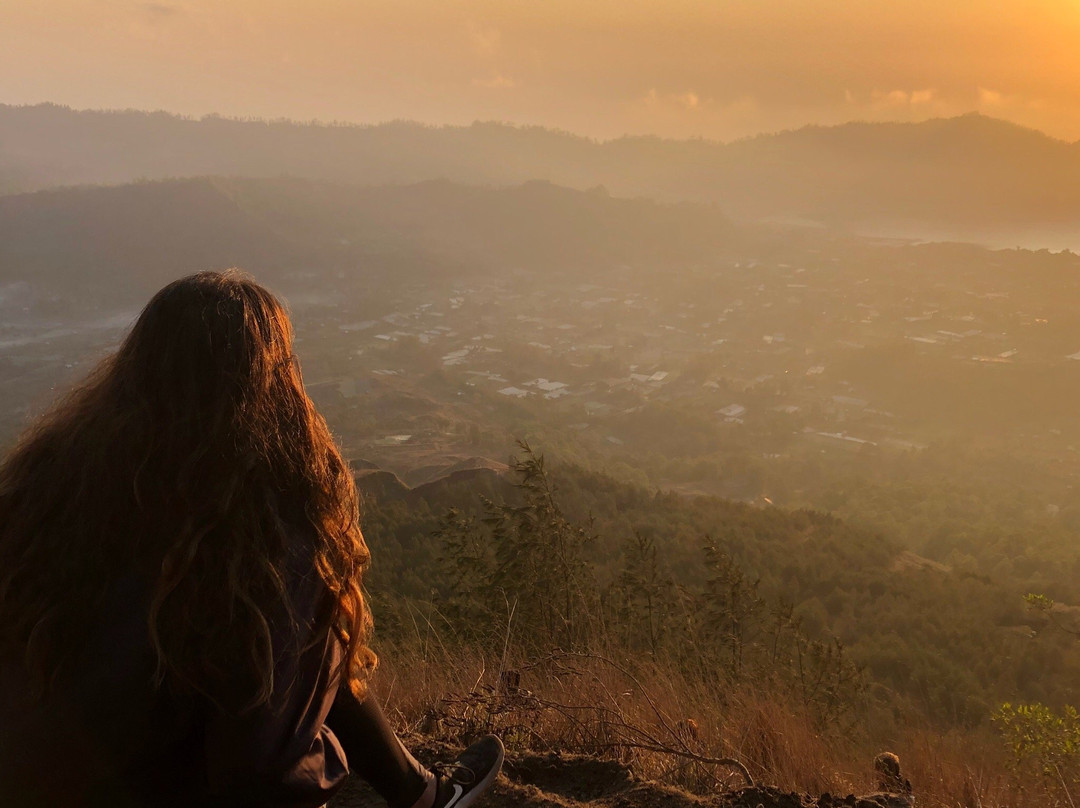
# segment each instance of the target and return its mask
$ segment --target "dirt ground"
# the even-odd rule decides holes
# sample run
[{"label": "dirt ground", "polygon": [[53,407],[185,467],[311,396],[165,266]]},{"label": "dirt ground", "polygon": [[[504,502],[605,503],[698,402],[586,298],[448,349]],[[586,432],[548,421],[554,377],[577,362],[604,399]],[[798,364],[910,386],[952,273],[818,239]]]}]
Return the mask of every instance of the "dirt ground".
[{"label": "dirt ground", "polygon": [[[582,805],[591,808],[912,808],[912,797],[885,794],[857,795],[811,795],[784,792],[767,786],[755,786],[706,797],[693,795],[667,786],[637,779],[630,770],[616,762],[569,755],[508,754],[502,773],[493,790],[478,803],[479,808],[575,808]],[[352,779],[328,808],[385,808],[385,803],[358,779]],[[418,739],[411,739],[410,748],[425,763],[453,758],[453,750]]]}]

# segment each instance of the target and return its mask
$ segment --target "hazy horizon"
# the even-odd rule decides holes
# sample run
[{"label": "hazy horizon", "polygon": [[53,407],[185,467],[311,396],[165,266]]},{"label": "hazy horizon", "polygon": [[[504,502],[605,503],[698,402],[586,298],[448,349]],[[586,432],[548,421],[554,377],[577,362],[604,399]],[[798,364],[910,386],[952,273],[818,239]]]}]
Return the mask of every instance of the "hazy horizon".
[{"label": "hazy horizon", "polygon": [[1069,145],[1080,144],[1080,137],[1073,139],[1058,136],[1043,129],[996,116],[976,109],[949,115],[933,115],[915,120],[874,120],[866,118],[857,118],[826,124],[809,122],[725,138],[688,135],[666,135],[653,132],[627,133],[619,135],[603,136],[541,123],[519,122],[494,118],[480,118],[459,122],[428,120],[415,117],[405,117],[364,120],[318,118],[306,119],[284,115],[273,117],[254,115],[239,115],[217,110],[200,113],[187,113],[165,108],[105,107],[82,107],[47,99],[16,103],[0,97],[0,107],[25,108],[54,106],[80,113],[128,113],[165,114],[182,120],[195,121],[218,119],[247,123],[287,123],[301,126],[370,128],[402,123],[436,129],[443,128],[467,128],[471,126],[495,125],[519,129],[541,129],[560,134],[564,134],[601,144],[629,138],[655,138],[677,142],[704,142],[726,145],[760,137],[767,137],[817,128],[825,129],[878,124],[905,124],[915,126],[936,121],[945,121],[974,116],[1017,126]]},{"label": "hazy horizon", "polygon": [[1071,141],[1080,139],[1080,71],[1073,56],[1080,33],[1080,6],[1060,1],[981,3],[966,0],[944,8],[922,1],[886,8],[829,1],[804,7],[782,0],[762,2],[592,3],[584,9],[564,0],[537,5],[509,5],[488,0],[337,3],[323,0],[299,8],[279,2],[213,4],[203,0],[169,2],[48,0],[31,5],[0,7],[0,98],[15,105],[48,101],[81,109],[165,109],[178,114],[370,123],[400,119],[458,125],[482,119],[555,128],[603,139],[638,134],[727,140],[813,124],[832,125],[853,121],[917,121],[978,111]]}]

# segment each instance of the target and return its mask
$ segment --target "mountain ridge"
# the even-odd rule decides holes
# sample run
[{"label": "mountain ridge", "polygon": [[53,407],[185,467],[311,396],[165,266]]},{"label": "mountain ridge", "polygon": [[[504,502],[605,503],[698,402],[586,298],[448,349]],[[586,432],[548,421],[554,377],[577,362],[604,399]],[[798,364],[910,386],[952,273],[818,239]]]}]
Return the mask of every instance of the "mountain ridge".
[{"label": "mountain ridge", "polygon": [[84,116],[137,116],[195,124],[209,122],[270,127],[285,127],[332,130],[365,130],[389,128],[410,128],[439,131],[463,131],[475,129],[492,128],[526,133],[540,131],[552,137],[600,145],[636,140],[727,146],[764,139],[778,138],[810,132],[864,129],[923,129],[965,125],[971,122],[985,122],[1004,131],[1024,132],[1041,140],[1051,141],[1073,147],[1080,147],[1080,139],[1073,141],[1052,135],[1040,129],[1000,118],[975,110],[950,116],[935,116],[916,121],[876,121],[865,119],[853,119],[835,124],[810,123],[746,135],[726,140],[701,136],[673,137],[647,133],[629,133],[615,137],[599,138],[564,129],[536,124],[520,124],[494,119],[477,119],[467,124],[438,123],[406,118],[397,118],[373,123],[319,119],[305,120],[283,117],[273,118],[232,116],[215,113],[200,115],[187,115],[160,109],[153,110],[128,107],[79,108],[52,102],[13,104],[0,102],[0,115],[15,111],[36,111]]},{"label": "mountain ridge", "polygon": [[659,200],[711,202],[735,220],[793,218],[862,232],[910,222],[918,228],[1080,223],[1080,145],[979,113],[912,123],[852,122],[835,126],[814,125],[727,142],[636,136],[600,141],[558,130],[480,121],[467,126],[437,126],[400,121],[368,125],[308,124],[284,121],[247,121],[210,116],[195,120],[163,113],[77,111],[53,105],[19,107],[0,105],[0,193],[34,190],[50,186],[215,175],[246,177],[300,177],[366,185],[406,184],[435,179],[478,185],[513,185],[539,178],[580,190],[601,186],[620,196],[643,196]]}]

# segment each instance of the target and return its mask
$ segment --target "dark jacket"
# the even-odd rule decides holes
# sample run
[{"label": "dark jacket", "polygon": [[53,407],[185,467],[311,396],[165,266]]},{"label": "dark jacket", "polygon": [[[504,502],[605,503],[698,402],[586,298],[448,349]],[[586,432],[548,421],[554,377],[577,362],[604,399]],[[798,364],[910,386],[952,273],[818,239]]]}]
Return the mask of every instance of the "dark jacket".
[{"label": "dark jacket", "polygon": [[78,663],[79,675],[52,688],[44,699],[31,699],[21,665],[0,663],[0,805],[16,808],[97,808],[143,808],[147,806],[273,806],[277,808],[304,808],[324,805],[342,784],[347,773],[346,753],[326,721],[337,700],[336,715],[348,716],[349,689],[329,679],[343,651],[334,636],[313,637],[308,633],[327,593],[312,565],[295,570],[289,583],[300,628],[283,621],[276,621],[274,691],[269,702],[244,713],[224,711],[195,695],[179,696],[153,685],[155,660],[147,628],[149,586],[134,575],[117,582]]}]

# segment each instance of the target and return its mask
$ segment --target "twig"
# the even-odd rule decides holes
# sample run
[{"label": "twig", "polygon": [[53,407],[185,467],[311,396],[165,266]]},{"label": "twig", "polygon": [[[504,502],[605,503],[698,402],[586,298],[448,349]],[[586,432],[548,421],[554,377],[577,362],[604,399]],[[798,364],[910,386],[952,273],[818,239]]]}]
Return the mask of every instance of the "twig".
[{"label": "twig", "polygon": [[[599,654],[584,652],[560,652],[565,656],[593,659],[604,663],[623,674],[634,684],[645,699],[662,726],[681,746],[682,750],[675,749],[662,744],[655,746],[626,744],[632,748],[639,748],[643,750],[675,755],[697,761],[732,766],[740,772],[748,785],[753,786],[754,782],[747,768],[740,762],[732,758],[707,758],[692,751],[680,733],[673,729],[649,693],[635,676],[623,667],[611,660]],[[630,725],[623,721],[623,725],[630,729]]]},{"label": "twig", "polygon": [[1076,808],[1075,804],[1059,766],[1055,762],[1054,768],[1066,797],[1071,808]]},{"label": "twig", "polygon": [[506,669],[506,662],[508,654],[509,641],[512,629],[512,623],[518,601],[516,598],[512,608],[507,600],[504,591],[504,602],[506,602],[508,611],[507,626],[504,638],[504,644],[502,656],[498,673],[494,687],[492,698],[489,703],[489,707],[487,719],[487,728],[491,730],[494,707],[498,701],[499,689],[502,683],[503,674]]},{"label": "twig", "polygon": [[477,677],[471,690],[476,691],[486,671],[486,661],[481,657],[481,667],[480,672]]},{"label": "twig", "polygon": [[731,758],[711,758],[687,751],[680,750],[664,746],[655,746],[630,742],[619,744],[609,744],[600,748],[611,748],[626,747],[686,758],[705,764],[730,766],[740,773],[748,787],[753,787],[755,783],[747,768],[738,760]]}]

